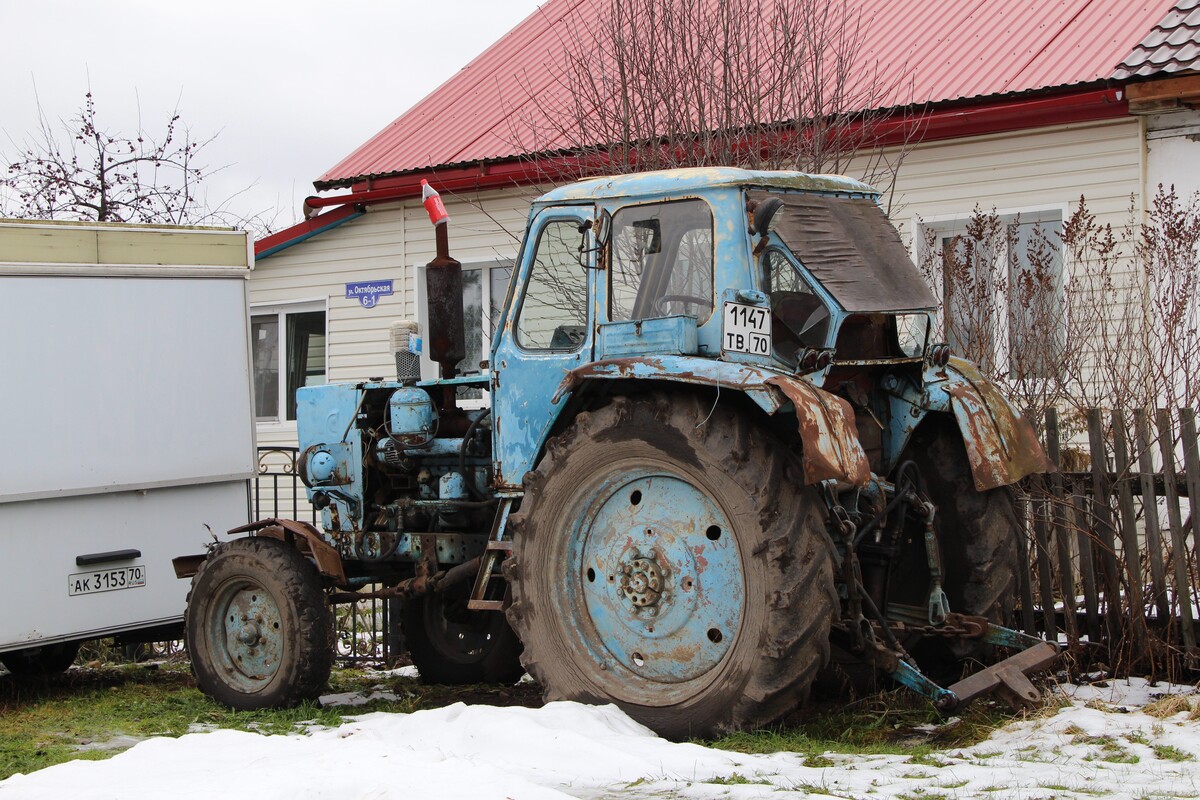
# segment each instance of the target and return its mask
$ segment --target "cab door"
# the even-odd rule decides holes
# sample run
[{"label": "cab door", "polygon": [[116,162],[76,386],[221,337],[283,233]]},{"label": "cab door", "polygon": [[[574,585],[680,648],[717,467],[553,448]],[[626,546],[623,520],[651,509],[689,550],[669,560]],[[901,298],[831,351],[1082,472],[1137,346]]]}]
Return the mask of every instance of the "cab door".
[{"label": "cab door", "polygon": [[513,281],[500,335],[495,340],[490,359],[494,465],[498,491],[519,491],[523,475],[533,467],[547,435],[567,398],[552,400],[567,371],[591,361],[594,344],[594,302],[597,284],[594,241],[591,226],[594,210],[591,206],[547,207],[533,218]]}]

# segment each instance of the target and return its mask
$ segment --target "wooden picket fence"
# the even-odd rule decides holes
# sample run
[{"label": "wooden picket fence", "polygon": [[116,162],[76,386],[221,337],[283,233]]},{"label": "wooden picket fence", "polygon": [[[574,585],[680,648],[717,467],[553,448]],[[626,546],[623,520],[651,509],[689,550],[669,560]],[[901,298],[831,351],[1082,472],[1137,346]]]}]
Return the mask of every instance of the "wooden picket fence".
[{"label": "wooden picket fence", "polygon": [[1195,410],[1187,407],[1176,411],[1086,411],[1086,449],[1066,447],[1058,412],[1047,410],[1044,427],[1046,451],[1061,471],[1047,476],[1035,476],[1022,483],[1018,508],[1028,527],[1021,554],[1029,568],[1020,573],[1017,623],[1029,633],[1064,642],[1084,663],[1102,663],[1123,674],[1132,671],[1171,677],[1200,667],[1194,604],[1198,596],[1197,543],[1200,539],[1200,461]]}]

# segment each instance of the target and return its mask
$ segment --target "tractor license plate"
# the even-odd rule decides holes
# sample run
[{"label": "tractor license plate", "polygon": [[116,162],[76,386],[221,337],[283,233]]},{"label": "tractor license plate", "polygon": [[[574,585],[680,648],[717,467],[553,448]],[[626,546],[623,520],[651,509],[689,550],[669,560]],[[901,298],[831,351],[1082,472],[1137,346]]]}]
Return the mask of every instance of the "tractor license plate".
[{"label": "tractor license plate", "polygon": [[71,574],[68,577],[68,595],[73,596],[141,587],[146,586],[146,567],[141,565]]},{"label": "tractor license plate", "polygon": [[724,306],[722,349],[726,352],[735,352],[765,356],[770,355],[770,341],[771,313],[768,308],[741,304],[727,301]]}]

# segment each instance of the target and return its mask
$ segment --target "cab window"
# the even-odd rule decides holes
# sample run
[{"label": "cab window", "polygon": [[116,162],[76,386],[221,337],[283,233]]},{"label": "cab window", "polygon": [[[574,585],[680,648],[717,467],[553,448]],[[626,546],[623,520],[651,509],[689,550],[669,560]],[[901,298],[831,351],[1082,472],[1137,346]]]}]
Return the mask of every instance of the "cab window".
[{"label": "cab window", "polygon": [[713,311],[713,215],[707,204],[699,199],[634,206],[622,209],[614,213],[611,243],[610,296],[610,320],[625,320],[680,315],[692,316],[702,325]]},{"label": "cab window", "polygon": [[763,253],[762,262],[765,289],[770,298],[772,313],[773,337],[777,354],[789,361],[794,360],[796,351],[808,347],[819,348],[825,345],[831,320],[829,310],[805,277],[782,250],[771,248]]},{"label": "cab window", "polygon": [[584,235],[577,220],[554,220],[545,225],[540,232],[516,326],[516,341],[525,349],[558,350],[573,350],[582,344],[586,336],[587,314],[587,273],[580,261]]}]

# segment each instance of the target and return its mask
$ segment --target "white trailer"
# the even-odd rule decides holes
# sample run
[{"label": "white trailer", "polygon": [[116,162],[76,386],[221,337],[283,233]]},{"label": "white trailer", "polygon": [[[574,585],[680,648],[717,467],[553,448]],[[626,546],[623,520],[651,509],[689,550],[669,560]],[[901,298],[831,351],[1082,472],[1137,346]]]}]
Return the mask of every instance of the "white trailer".
[{"label": "white trailer", "polygon": [[256,467],[246,278],[253,262],[246,233],[232,230],[0,220],[0,660],[13,672],[66,668],[80,641],[107,636],[169,638],[181,625],[188,583],[176,578],[170,559],[199,549],[216,534],[248,521],[250,480]]}]

